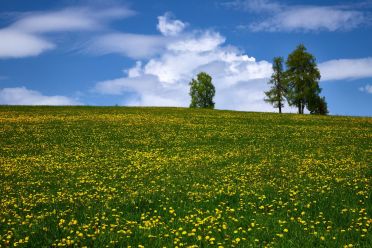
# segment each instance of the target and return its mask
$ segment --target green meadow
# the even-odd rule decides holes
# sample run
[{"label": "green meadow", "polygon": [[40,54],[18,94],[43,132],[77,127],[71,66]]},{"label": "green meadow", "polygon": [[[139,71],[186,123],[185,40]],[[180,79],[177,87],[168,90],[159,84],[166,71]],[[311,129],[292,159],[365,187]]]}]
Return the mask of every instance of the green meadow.
[{"label": "green meadow", "polygon": [[214,247],[372,247],[371,227],[372,223],[372,118],[261,113],[175,108],[85,107],[26,107],[0,106],[0,247]]}]

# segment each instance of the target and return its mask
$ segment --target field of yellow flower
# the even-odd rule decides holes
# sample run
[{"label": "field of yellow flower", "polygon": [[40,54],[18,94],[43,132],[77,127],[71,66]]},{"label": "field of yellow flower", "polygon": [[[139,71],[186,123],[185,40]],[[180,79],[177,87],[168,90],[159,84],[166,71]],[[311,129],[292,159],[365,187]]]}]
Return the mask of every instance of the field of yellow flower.
[{"label": "field of yellow flower", "polygon": [[372,118],[331,117],[288,114],[250,113],[227,111],[167,108],[83,107],[11,107],[1,106],[0,114],[0,247],[128,247],[372,247],[371,227],[372,223]]}]

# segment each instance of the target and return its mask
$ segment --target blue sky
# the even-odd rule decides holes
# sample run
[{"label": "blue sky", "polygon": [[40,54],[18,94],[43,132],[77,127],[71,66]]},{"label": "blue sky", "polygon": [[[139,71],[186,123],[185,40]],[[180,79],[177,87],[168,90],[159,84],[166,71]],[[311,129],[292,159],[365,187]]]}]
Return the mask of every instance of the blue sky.
[{"label": "blue sky", "polygon": [[[372,116],[372,1],[290,1],[254,0],[199,1],[195,0],[182,1],[166,0],[154,1],[68,0],[54,1],[2,0],[0,7],[0,104],[53,105],[110,105],[147,106],[189,106],[188,83],[199,71],[206,71],[212,76],[216,89],[216,108],[249,111],[277,111],[263,101],[264,91],[268,89],[267,81],[272,72],[271,62],[274,56],[286,56],[302,42],[316,58],[322,77],[320,85],[323,90],[321,94],[326,97],[331,114]],[[286,107],[285,112],[295,112],[292,108]]]}]

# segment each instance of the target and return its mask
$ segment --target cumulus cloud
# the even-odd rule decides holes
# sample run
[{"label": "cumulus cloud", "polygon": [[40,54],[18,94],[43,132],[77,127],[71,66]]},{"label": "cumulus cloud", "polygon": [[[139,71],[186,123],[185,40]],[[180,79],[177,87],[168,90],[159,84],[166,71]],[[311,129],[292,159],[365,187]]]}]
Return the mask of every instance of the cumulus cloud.
[{"label": "cumulus cloud", "polygon": [[368,57],[369,58],[349,59],[340,59],[327,61],[319,64],[319,68],[322,77],[321,80],[326,81],[337,80],[352,79],[365,78],[372,77],[372,58]]},{"label": "cumulus cloud", "polygon": [[[182,32],[171,36],[163,35],[164,45],[161,52],[143,61],[137,61],[133,67],[126,70],[124,77],[102,81],[95,84],[94,91],[102,94],[115,95],[125,95],[124,105],[149,106],[188,106],[190,101],[188,93],[190,80],[200,72],[205,71],[211,75],[216,89],[216,107],[220,109],[227,109],[261,111],[273,111],[272,107],[263,101],[264,93],[267,88],[267,81],[272,72],[271,63],[264,61],[257,61],[233,46],[225,45],[225,38],[220,33],[209,30],[194,30],[187,33]],[[158,27],[161,20],[159,19]]]},{"label": "cumulus cloud", "polygon": [[69,8],[60,11],[42,12],[35,12],[22,15],[13,23],[11,25],[0,30],[0,58],[19,58],[23,57],[36,56],[44,52],[52,49],[56,47],[56,45],[46,37],[46,33],[59,32],[91,31],[103,28],[105,22],[118,18],[122,18],[130,16],[134,14],[134,12],[126,8],[104,9],[97,11],[93,9],[85,8]]},{"label": "cumulus cloud", "polygon": [[[163,15],[158,17],[158,21],[157,28],[161,34],[157,35],[150,35],[127,33],[111,33],[97,37],[91,41],[86,50],[91,53],[105,54],[118,53],[134,59],[139,59],[150,58],[156,55],[158,55],[165,51],[166,47],[170,44],[170,49],[176,50],[179,49],[206,49],[202,47],[198,47],[197,40],[189,40],[186,45],[180,38],[183,30],[187,24],[179,20],[174,20],[172,15],[169,11]],[[212,43],[215,40],[211,39]],[[179,42],[172,42],[176,40]],[[211,44],[205,44],[209,46]]]},{"label": "cumulus cloud", "polygon": [[266,18],[260,21],[251,23],[242,27],[247,27],[253,31],[268,31],[272,32],[279,31],[332,31],[347,30],[355,28],[366,22],[368,18],[366,17],[365,13],[350,6],[327,6],[305,5],[294,5],[292,6],[281,4],[277,2],[265,0],[257,0],[251,1],[246,0],[246,1],[232,1],[229,6],[262,14]]},{"label": "cumulus cloud", "polygon": [[82,104],[78,101],[65,96],[46,96],[37,91],[31,90],[24,87],[16,87],[14,88],[6,88],[0,89],[0,104],[11,105],[80,105]]},{"label": "cumulus cloud", "polygon": [[124,105],[135,106],[185,106],[188,96],[188,89],[182,84],[163,85],[155,76],[142,73],[140,75],[133,77],[128,76],[111,80],[108,80],[97,83],[94,90],[102,94],[115,95],[121,95],[125,93],[135,93],[135,96],[124,101]]},{"label": "cumulus cloud", "polygon": [[183,52],[204,52],[212,50],[219,46],[221,44],[225,42],[225,38],[217,33],[208,31],[206,32],[197,32],[189,34],[184,34],[171,37],[160,35],[128,34],[130,33],[112,33],[96,37],[88,46],[87,51],[91,53],[104,54],[116,53],[135,59],[151,58],[157,55],[159,55],[166,51]]},{"label": "cumulus cloud", "polygon": [[169,11],[162,16],[159,16],[158,19],[158,23],[157,28],[163,35],[168,36],[174,36],[180,34],[184,29],[187,25],[187,24],[179,20],[174,20],[172,15]]},{"label": "cumulus cloud", "polygon": [[211,32],[207,31],[198,36],[199,35],[192,35],[188,37],[185,37],[185,39],[181,39],[171,43],[168,45],[168,49],[170,50],[182,52],[205,52],[210,51],[215,49],[220,45],[225,42],[225,38],[220,35],[219,33]]},{"label": "cumulus cloud", "polygon": [[[264,60],[259,61],[233,46],[226,44],[226,38],[218,32],[207,30],[191,30],[187,32],[182,32],[174,36],[127,34],[114,34],[119,39],[115,42],[107,42],[106,47],[111,46],[112,51],[134,58],[145,59],[136,61],[134,66],[126,69],[124,77],[102,81],[95,84],[94,91],[102,94],[113,95],[125,95],[123,105],[156,106],[188,106],[190,101],[188,93],[189,89],[188,82],[200,72],[205,71],[211,75],[216,89],[216,108],[255,111],[274,111],[271,105],[264,102],[264,93],[268,88],[267,82],[272,73],[271,63]],[[318,65],[322,76],[321,81],[342,80],[372,77],[372,58],[361,58],[357,59],[343,59],[326,61]],[[144,44],[141,48],[144,53],[137,53],[135,44]],[[120,43],[123,47],[115,48],[114,43]],[[284,111],[295,112],[295,110],[287,107]],[[363,91],[367,92],[369,88],[364,87]],[[266,7],[261,11],[265,11],[270,7]]]},{"label": "cumulus cloud", "polygon": [[364,86],[359,88],[359,89],[361,92],[365,92],[371,94],[372,94],[372,85],[368,84]]}]

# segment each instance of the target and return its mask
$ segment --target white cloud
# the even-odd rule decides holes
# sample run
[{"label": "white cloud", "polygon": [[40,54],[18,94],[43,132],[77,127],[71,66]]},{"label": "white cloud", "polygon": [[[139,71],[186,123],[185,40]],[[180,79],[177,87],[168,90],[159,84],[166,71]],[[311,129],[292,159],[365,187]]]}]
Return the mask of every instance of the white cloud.
[{"label": "white cloud", "polygon": [[173,20],[173,17],[171,13],[168,12],[163,15],[158,17],[158,22],[157,29],[165,36],[174,36],[180,34],[184,29],[187,25],[187,24],[179,20]]},{"label": "white cloud", "polygon": [[261,0],[257,0],[251,1],[247,0],[245,1],[237,1],[231,2],[230,6],[237,8],[259,13],[264,15],[267,19],[249,24],[248,28],[253,31],[268,31],[272,32],[279,31],[332,31],[347,30],[358,27],[367,21],[366,15],[360,10],[353,9],[353,6],[326,6],[304,5],[294,5],[292,6],[281,4],[275,1]]},{"label": "white cloud", "polygon": [[124,70],[125,74],[126,72],[129,78],[139,77],[142,73],[143,69],[142,71],[142,62],[140,61],[136,61],[136,63],[135,67],[133,67],[127,70]]},{"label": "white cloud", "polygon": [[4,29],[0,31],[0,58],[18,58],[23,57],[36,56],[46,51],[52,49],[56,46],[54,44],[49,42],[44,39],[37,36],[26,33],[19,32],[11,29]]},{"label": "white cloud", "polygon": [[[171,13],[165,13],[163,16],[159,16],[157,27],[161,34],[157,35],[149,35],[125,33],[111,33],[97,37],[88,45],[87,52],[102,54],[117,53],[132,58],[137,59],[150,58],[163,52],[170,43],[171,45],[170,49],[176,50],[179,49],[208,49],[205,47],[198,47],[197,40],[189,40],[187,44],[184,44],[181,37],[183,37],[182,31],[186,27],[185,23],[179,20],[173,20]],[[203,42],[208,47],[216,44],[206,44]],[[176,40],[179,42],[174,42]]]},{"label": "white cloud", "polygon": [[120,8],[122,7],[98,10],[80,7],[81,8],[69,8],[58,11],[48,12],[38,12],[29,14],[24,16],[13,24],[12,24],[10,28],[29,33],[39,33],[54,32],[69,31],[96,30],[103,27],[103,24],[107,21],[114,19],[128,17],[134,14],[132,10],[125,8]]},{"label": "white cloud", "polygon": [[[218,34],[213,34],[208,31],[196,37],[189,37],[188,39],[182,38],[182,41],[176,41],[168,45],[166,52],[159,58],[153,58],[144,66],[144,72],[147,74],[156,76],[161,83],[171,84],[186,78],[195,73],[195,69],[201,66],[210,64],[211,63],[223,59],[224,54],[223,51],[217,51],[219,46],[224,39]],[[199,44],[199,48],[193,45],[195,44]]]},{"label": "white cloud", "polygon": [[165,86],[154,76],[145,74],[142,74],[137,77],[125,77],[104,81],[97,83],[94,90],[102,94],[115,95],[121,95],[128,92],[137,94],[137,97],[126,99],[124,105],[137,106],[185,106],[188,96],[187,88],[182,84],[176,84]]},{"label": "white cloud", "polygon": [[168,45],[168,49],[170,50],[182,52],[204,52],[211,51],[215,49],[220,45],[225,42],[225,38],[220,35],[219,33],[212,32],[206,31],[208,32],[203,32],[199,37],[195,37],[195,34],[190,37],[183,37],[177,41],[173,42]]},{"label": "white cloud", "polygon": [[75,100],[68,97],[62,96],[48,96],[42,95],[39,91],[30,90],[24,87],[16,87],[14,88],[6,88],[0,89],[0,104],[13,105],[81,105],[81,103]]},{"label": "white cloud", "polygon": [[236,9],[249,11],[250,12],[262,13],[263,12],[275,12],[280,11],[282,7],[279,3],[268,0],[234,0],[236,1],[227,2],[222,4],[222,5]]},{"label": "white cloud", "polygon": [[[187,52],[207,52],[215,49],[220,45],[225,42],[225,38],[218,33],[210,31],[196,31],[189,33],[179,33],[175,32],[171,35],[165,34],[163,29],[163,35],[151,35],[122,33],[111,33],[97,37],[88,44],[88,48],[85,50],[91,53],[105,54],[116,53],[135,59],[148,59],[161,54],[166,51],[173,51],[174,53]],[[157,25],[159,26],[162,20],[159,20]]]},{"label": "white cloud", "polygon": [[372,94],[372,85],[368,84],[364,86],[359,88],[360,91],[365,92],[371,94]]},{"label": "white cloud", "polygon": [[123,95],[127,97],[134,94],[124,94],[128,93],[134,93],[135,97],[126,99],[122,104],[129,105],[152,106],[188,106],[190,101],[188,93],[191,77],[204,70],[211,75],[216,89],[216,108],[223,109],[248,110],[253,111],[275,111],[271,106],[263,101],[264,95],[263,91],[267,89],[267,81],[272,72],[271,63],[264,61],[259,61],[243,53],[234,47],[225,45],[225,38],[218,33],[207,30],[178,35],[167,39],[168,44],[160,55],[152,57],[145,63],[137,61],[135,66],[125,71],[127,75],[120,78],[98,82],[95,86],[94,91],[102,94]]},{"label": "white cloud", "polygon": [[35,33],[56,32],[65,31],[84,30],[88,30],[93,29],[95,25],[100,25],[95,20],[86,16],[83,12],[79,13],[80,12],[77,8],[76,10],[66,10],[55,12],[42,14],[36,14],[25,17],[13,24],[11,28],[21,31],[29,33]]},{"label": "white cloud", "polygon": [[339,9],[332,7],[322,7],[314,6],[316,7],[307,6],[305,7],[297,7],[286,10],[277,14],[268,20],[250,25],[252,31],[258,31],[264,30],[269,31],[290,31],[294,30],[305,31],[313,31],[324,30],[329,31],[346,30],[354,28],[361,24],[363,21],[363,15],[357,11]]},{"label": "white cloud", "polygon": [[324,62],[319,64],[319,69],[321,73],[321,81],[339,80],[352,79],[365,78],[372,77],[372,58],[368,57],[369,58],[349,59],[344,59],[332,60]]},{"label": "white cloud", "polygon": [[15,22],[9,26],[0,30],[0,58],[17,58],[35,56],[52,49],[57,46],[46,38],[46,34],[52,32],[62,32],[91,31],[101,29],[107,21],[119,18],[127,17],[134,14],[134,12],[126,8],[104,9],[98,11],[93,9],[85,8],[70,8],[59,11],[45,12],[35,12],[23,15]]},{"label": "white cloud", "polygon": [[165,37],[158,35],[143,35],[139,34],[117,33],[110,33],[112,34],[103,35],[99,37],[92,41],[87,50],[89,52],[103,54],[116,53],[133,58],[137,59],[142,58],[147,58],[159,54],[163,50],[167,43],[167,39]]}]

